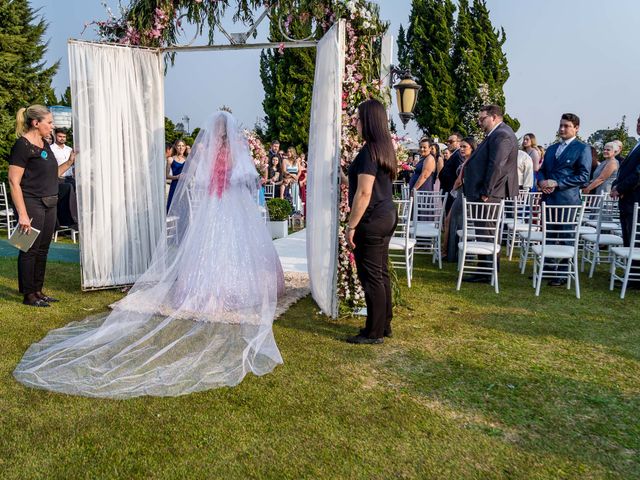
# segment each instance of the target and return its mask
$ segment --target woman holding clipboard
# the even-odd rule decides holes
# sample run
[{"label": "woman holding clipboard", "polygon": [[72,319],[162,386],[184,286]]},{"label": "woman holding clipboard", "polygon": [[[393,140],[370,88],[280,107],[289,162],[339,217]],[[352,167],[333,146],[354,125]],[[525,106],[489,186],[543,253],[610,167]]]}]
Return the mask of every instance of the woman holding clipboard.
[{"label": "woman holding clipboard", "polygon": [[72,166],[75,160],[75,152],[72,152],[68,161],[59,166],[49,145],[45,140],[51,133],[54,127],[52,115],[46,107],[39,105],[34,105],[19,110],[16,117],[16,134],[18,138],[12,148],[9,159],[9,180],[12,199],[18,215],[18,229],[27,235],[33,227],[41,232],[27,252],[20,252],[18,256],[18,272],[19,290],[24,296],[23,304],[38,307],[47,307],[57,300],[42,293],[48,252],[54,231],[56,222],[58,191],[58,178]]}]

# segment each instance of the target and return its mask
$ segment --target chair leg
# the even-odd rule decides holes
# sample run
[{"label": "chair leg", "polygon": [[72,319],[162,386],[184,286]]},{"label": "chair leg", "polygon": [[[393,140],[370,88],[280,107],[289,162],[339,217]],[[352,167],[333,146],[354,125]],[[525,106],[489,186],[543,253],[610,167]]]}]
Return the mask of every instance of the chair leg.
[{"label": "chair leg", "polygon": [[631,258],[627,258],[626,261],[624,276],[620,298],[624,299],[631,269],[631,265],[632,261]]},{"label": "chair leg", "polygon": [[539,296],[540,288],[541,286],[544,267],[544,257],[540,257],[540,261],[539,268],[537,273],[537,277],[534,275],[536,290],[536,296]]},{"label": "chair leg", "polygon": [[576,254],[574,258],[573,272],[575,273],[575,283],[576,295],[577,299],[580,299],[580,292],[579,277],[579,273],[577,267],[577,251]]},{"label": "chair leg", "polygon": [[459,291],[461,287],[462,280],[464,269],[465,262],[464,259],[465,254],[466,256],[466,251],[463,249],[459,249],[458,255],[459,257],[458,279],[456,289],[457,290]]},{"label": "chair leg", "polygon": [[498,270],[497,267],[498,263],[497,252],[494,252],[493,259],[493,270],[492,274],[495,291],[496,294],[500,293],[499,292]]},{"label": "chair leg", "polygon": [[615,279],[616,265],[616,255],[613,253],[611,253],[610,264],[610,280],[609,289],[611,292],[614,288]]}]

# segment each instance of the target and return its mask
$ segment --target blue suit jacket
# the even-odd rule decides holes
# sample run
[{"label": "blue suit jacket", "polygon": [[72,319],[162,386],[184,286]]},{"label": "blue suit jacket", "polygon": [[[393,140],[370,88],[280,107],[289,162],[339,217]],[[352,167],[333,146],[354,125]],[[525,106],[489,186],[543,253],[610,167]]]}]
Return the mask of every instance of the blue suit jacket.
[{"label": "blue suit jacket", "polygon": [[589,183],[592,160],[591,147],[575,138],[564,150],[560,156],[556,159],[556,152],[561,143],[554,144],[548,148],[545,154],[543,163],[539,171],[539,183],[543,180],[554,180],[559,184],[551,194],[543,194],[542,200],[550,205],[577,205],[581,204],[580,188]]}]

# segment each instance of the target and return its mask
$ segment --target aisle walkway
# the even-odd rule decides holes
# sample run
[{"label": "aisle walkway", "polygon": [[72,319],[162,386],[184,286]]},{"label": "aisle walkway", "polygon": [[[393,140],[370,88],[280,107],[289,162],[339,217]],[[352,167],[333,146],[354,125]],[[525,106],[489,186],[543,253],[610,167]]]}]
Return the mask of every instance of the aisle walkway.
[{"label": "aisle walkway", "polygon": [[307,264],[306,239],[306,228],[281,239],[274,240],[274,245],[279,255],[284,272],[308,273]]}]

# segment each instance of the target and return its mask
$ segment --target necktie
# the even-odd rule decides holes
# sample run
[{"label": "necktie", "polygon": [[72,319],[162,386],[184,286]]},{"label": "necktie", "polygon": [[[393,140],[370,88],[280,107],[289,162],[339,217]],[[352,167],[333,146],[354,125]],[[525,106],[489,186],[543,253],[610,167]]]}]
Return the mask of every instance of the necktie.
[{"label": "necktie", "polygon": [[559,146],[556,152],[556,158],[558,158],[562,153],[566,147],[567,146],[566,142],[563,141]]}]

